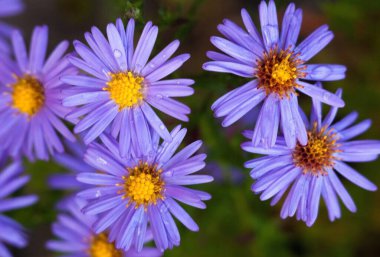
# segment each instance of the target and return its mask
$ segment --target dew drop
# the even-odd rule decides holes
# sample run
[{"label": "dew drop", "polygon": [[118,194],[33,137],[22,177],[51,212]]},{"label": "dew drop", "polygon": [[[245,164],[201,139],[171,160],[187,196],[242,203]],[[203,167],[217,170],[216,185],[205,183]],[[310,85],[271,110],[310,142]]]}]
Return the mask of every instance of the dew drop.
[{"label": "dew drop", "polygon": [[323,99],[324,101],[328,101],[331,97],[331,94],[326,92],[326,93],[323,94]]},{"label": "dew drop", "polygon": [[97,189],[95,196],[97,198],[101,196],[102,195],[100,191],[98,190]]},{"label": "dew drop", "polygon": [[104,74],[108,77],[110,77],[109,72],[110,74],[109,70],[103,69],[102,70],[103,74]]},{"label": "dew drop", "polygon": [[100,157],[99,157],[95,160],[98,162],[103,165],[107,165],[108,164],[107,161]]},{"label": "dew drop", "polygon": [[116,49],[114,51],[114,57],[116,58],[120,58],[122,55],[121,51]]},{"label": "dew drop", "polygon": [[261,137],[260,144],[260,145],[266,148],[267,148],[268,144],[267,139],[263,137],[262,139]]},{"label": "dew drop", "polygon": [[166,129],[165,128],[164,124],[160,124],[159,128],[162,130]]},{"label": "dew drop", "polygon": [[141,229],[139,225],[137,228],[136,235],[137,238],[141,233]]},{"label": "dew drop", "polygon": [[164,205],[161,205],[159,209],[161,213],[167,213],[168,212],[168,208]]},{"label": "dew drop", "polygon": [[164,173],[165,177],[173,177],[173,171],[172,170],[168,170],[168,171]]},{"label": "dew drop", "polygon": [[164,98],[163,97],[161,94],[157,94],[156,97],[160,99]]}]

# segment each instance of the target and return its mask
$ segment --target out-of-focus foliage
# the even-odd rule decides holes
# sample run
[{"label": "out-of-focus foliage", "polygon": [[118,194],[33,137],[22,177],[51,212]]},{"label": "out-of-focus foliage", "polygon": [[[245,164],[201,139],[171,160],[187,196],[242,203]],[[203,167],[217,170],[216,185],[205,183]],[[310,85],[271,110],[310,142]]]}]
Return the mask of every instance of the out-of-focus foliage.
[{"label": "out-of-focus foliage", "polygon": [[[244,162],[254,156],[245,154],[240,149],[240,144],[244,140],[240,133],[244,128],[253,126],[252,121],[246,121],[224,130],[213,116],[210,107],[217,98],[235,86],[242,85],[244,80],[230,75],[203,73],[200,65],[206,60],[205,51],[212,48],[208,38],[217,33],[216,27],[225,17],[240,23],[240,8],[245,7],[254,12],[256,21],[258,0],[139,0],[131,1],[119,0],[95,1],[99,6],[91,9],[98,12],[87,14],[92,1],[76,0],[71,2],[75,4],[76,22],[85,19],[100,23],[91,25],[100,26],[121,17],[125,20],[132,17],[141,23],[151,20],[160,27],[157,52],[167,43],[177,38],[181,40],[180,52],[190,52],[193,58],[179,72],[182,77],[190,77],[196,80],[195,89],[197,93],[184,101],[192,108],[189,124],[182,124],[190,130],[187,143],[197,139],[204,140],[208,156],[208,162],[217,163],[225,175],[230,167],[242,167],[244,181],[237,184],[225,176],[210,185],[201,186],[200,189],[210,192],[213,196],[206,210],[187,209],[199,224],[200,230],[197,234],[181,229],[182,240],[181,246],[164,254],[169,257],[235,257],[271,257],[275,256],[288,257],[298,256],[317,257],[351,257],[358,256],[375,257],[380,255],[380,194],[367,192],[349,183],[344,183],[358,205],[358,212],[354,215],[344,209],[341,220],[330,223],[324,206],[322,206],[318,220],[312,228],[308,228],[303,224],[291,219],[283,221],[279,218],[280,207],[270,207],[268,202],[261,202],[250,190],[251,181],[248,170],[243,168]],[[304,9],[304,22],[301,37],[307,35],[318,26],[324,23],[328,23],[336,35],[335,39],[316,61],[321,62],[344,64],[348,66],[348,76],[345,81],[325,84],[330,89],[343,87],[346,107],[340,110],[340,117],[354,110],[358,110],[361,119],[369,118],[373,119],[373,126],[364,138],[380,138],[380,100],[380,48],[379,19],[380,1],[344,0],[329,1],[325,0],[304,1],[298,0],[296,4]],[[54,204],[63,194],[50,191],[45,183],[48,174],[62,170],[54,163],[39,163],[26,166],[33,178],[25,192],[40,194],[41,200],[35,207],[10,213],[32,230],[33,243],[30,248],[19,252],[17,256],[28,257],[51,256],[42,250],[49,233],[48,223],[55,217]],[[380,161],[369,163],[352,165],[380,186]],[[46,0],[46,5],[61,5],[66,1],[58,0]],[[20,25],[34,22],[33,18],[24,19],[20,16]],[[81,37],[84,31],[72,31],[71,35]],[[170,128],[176,126],[176,121],[169,119]],[[309,102],[303,100],[302,104],[308,109]],[[287,2],[281,1],[282,12]],[[66,8],[65,14],[70,15],[70,7]],[[54,37],[64,36],[54,31]],[[34,0],[30,0],[27,4],[33,5]],[[48,25],[54,20],[45,20]],[[101,17],[98,21],[94,15]],[[62,38],[55,38],[56,42]],[[39,249],[38,255],[35,249]]]}]

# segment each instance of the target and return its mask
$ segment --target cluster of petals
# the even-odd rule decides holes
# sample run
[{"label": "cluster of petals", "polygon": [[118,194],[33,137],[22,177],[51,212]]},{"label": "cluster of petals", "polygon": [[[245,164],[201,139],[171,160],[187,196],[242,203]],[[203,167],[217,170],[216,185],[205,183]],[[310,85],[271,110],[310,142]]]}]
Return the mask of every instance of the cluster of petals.
[{"label": "cluster of petals", "polygon": [[[193,175],[205,166],[204,160],[207,156],[203,154],[193,155],[202,145],[202,141],[196,141],[174,154],[186,135],[186,130],[178,126],[171,131],[172,141],[159,143],[159,137],[157,133],[151,138],[150,147],[137,150],[128,158],[121,158],[119,150],[119,146],[116,140],[110,136],[101,136],[102,144],[92,142],[85,155],[85,161],[102,173],[80,173],[77,177],[79,181],[92,185],[92,188],[83,191],[78,194],[78,198],[87,200],[82,212],[88,215],[98,215],[98,219],[93,225],[94,232],[99,233],[109,229],[109,239],[114,242],[117,248],[128,250],[133,247],[139,251],[142,249],[147,227],[151,228],[157,248],[162,251],[180,244],[180,234],[173,218],[174,217],[190,230],[198,231],[198,226],[186,211],[176,201],[198,208],[205,209],[206,205],[202,202],[211,198],[208,193],[185,187],[189,185],[193,185],[211,182],[213,178],[207,175]],[[124,191],[123,186],[132,169],[138,167],[140,163],[146,163],[155,167],[151,175],[157,175],[162,183],[160,183],[160,197],[154,202],[139,205]]]},{"label": "cluster of petals", "polygon": [[[339,203],[339,198],[351,213],[356,211],[355,203],[343,185],[340,178],[342,176],[354,184],[366,190],[376,191],[378,187],[345,162],[366,162],[376,160],[380,153],[380,140],[351,140],[369,129],[372,121],[366,120],[354,125],[359,113],[353,112],[337,122],[333,122],[339,108],[332,107],[326,116],[322,118],[322,105],[320,101],[314,99],[310,119],[302,112],[303,122],[309,132],[314,127],[319,131],[325,131],[326,135],[334,135],[334,142],[335,148],[331,156],[332,164],[325,166],[315,172],[306,171],[299,166],[295,158],[295,149],[287,146],[283,137],[279,137],[272,148],[257,147],[250,142],[243,143],[242,147],[245,151],[265,156],[246,162],[245,166],[252,169],[250,175],[255,181],[251,188],[253,192],[260,195],[262,201],[272,198],[271,205],[275,205],[284,197],[284,201],[281,212],[281,218],[296,216],[297,219],[305,222],[308,226],[312,226],[317,219],[321,196],[327,207],[329,218],[332,221],[341,217],[341,211]],[[246,131],[244,135],[250,138],[252,131]],[[342,91],[338,90],[336,94],[340,98]]]},{"label": "cluster of petals", "polygon": [[[54,234],[58,239],[47,241],[47,247],[49,250],[64,254],[61,256],[82,257],[107,256],[118,257],[158,257],[162,256],[162,252],[152,247],[145,247],[140,253],[133,249],[126,251],[118,250],[111,244],[107,243],[107,234],[96,235],[92,229],[92,224],[96,221],[96,217],[86,216],[81,212],[77,202],[73,198],[62,204],[61,209],[56,221],[52,226],[52,230]],[[152,240],[152,235],[150,231],[146,236],[145,243],[146,243]],[[103,241],[96,242],[98,237]]]},{"label": "cluster of petals", "polygon": [[[279,28],[276,7],[274,1],[270,0],[268,4],[264,1],[260,2],[259,10],[261,34],[246,10],[242,9],[241,15],[245,26],[245,30],[226,18],[217,28],[224,37],[211,36],[211,43],[222,52],[209,51],[207,55],[212,61],[205,63],[203,67],[207,71],[229,73],[250,79],[246,84],[231,91],[221,97],[211,106],[216,117],[224,117],[222,125],[226,127],[236,122],[254,108],[261,108],[252,137],[253,144],[268,147],[274,146],[280,127],[285,138],[287,146],[294,147],[297,140],[303,144],[307,143],[306,129],[299,114],[298,93],[304,94],[329,105],[340,107],[344,106],[343,100],[331,93],[314,85],[313,81],[331,81],[344,79],[346,68],[341,65],[319,64],[305,64],[325,47],[333,38],[333,34],[325,24],[317,29],[299,44],[297,42],[302,22],[302,9],[296,9],[294,4],[289,5],[284,15],[281,30]],[[292,84],[293,90],[285,95],[280,95],[275,92],[267,92],[259,77],[260,68],[257,63],[263,62],[267,56],[273,53],[278,55],[281,51],[290,55],[300,63],[295,69],[302,71],[302,76],[295,78]],[[263,74],[267,77],[274,76],[271,74]]]},{"label": "cluster of petals", "polygon": [[75,137],[67,127],[63,120],[72,109],[62,106],[63,91],[69,87],[60,80],[61,75],[77,74],[77,69],[70,64],[64,56],[69,44],[66,40],[61,42],[46,59],[48,40],[48,26],[39,26],[34,29],[28,54],[25,43],[20,31],[16,30],[11,34],[12,50],[15,60],[6,57],[0,58],[0,123],[3,124],[0,129],[0,149],[15,157],[26,156],[30,160],[39,159],[46,160],[55,153],[65,151],[60,135],[71,141],[75,141]]},{"label": "cluster of petals", "polygon": [[[113,137],[119,139],[121,156],[128,156],[134,145],[146,146],[147,140],[150,136],[150,128],[161,137],[166,140],[172,140],[169,131],[153,109],[153,107],[181,121],[188,121],[189,107],[171,98],[188,96],[193,94],[193,90],[190,86],[195,82],[190,79],[162,79],[182,66],[189,58],[189,54],[184,54],[171,58],[180,45],[178,40],[173,41],[153,58],[149,60],[152,51],[158,34],[158,28],[149,21],[145,26],[135,48],[134,39],[135,21],[130,19],[125,29],[122,21],[118,19],[115,24],[111,23],[107,27],[107,39],[98,28],[94,27],[84,35],[88,46],[78,41],[74,42],[76,53],[68,58],[73,65],[82,70],[83,74],[68,76],[63,76],[62,80],[72,86],[63,102],[63,106],[76,107],[67,117],[71,119],[81,118],[77,123],[74,129],[74,133],[84,133],[84,143],[89,144],[105,132],[109,132]],[[141,99],[133,105],[126,107],[121,105],[113,97],[112,92],[106,90],[107,86],[118,74],[122,76],[129,76],[133,79],[139,79],[141,86]]]},{"label": "cluster of petals", "polygon": [[0,158],[0,226],[1,230],[0,237],[0,256],[5,257],[12,257],[10,251],[6,248],[6,244],[19,248],[25,247],[27,245],[27,241],[24,229],[21,225],[3,214],[5,212],[23,208],[32,205],[37,201],[37,197],[33,195],[12,197],[11,195],[25,185],[30,180],[30,176],[24,175],[22,163],[19,161],[10,162],[3,154]]},{"label": "cluster of petals", "polygon": [[[22,0],[0,0],[0,18],[13,16],[18,14],[23,11],[24,7]],[[13,27],[1,21],[0,22],[0,56],[5,55],[9,55],[10,53],[10,49],[8,41],[13,29],[15,29]]]}]

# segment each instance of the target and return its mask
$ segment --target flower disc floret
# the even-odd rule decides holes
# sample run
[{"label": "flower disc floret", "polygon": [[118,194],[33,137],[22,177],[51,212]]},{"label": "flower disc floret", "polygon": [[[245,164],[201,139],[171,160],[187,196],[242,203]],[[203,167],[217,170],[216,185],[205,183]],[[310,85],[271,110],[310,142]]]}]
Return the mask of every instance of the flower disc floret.
[{"label": "flower disc floret", "polygon": [[91,245],[89,251],[89,256],[92,257],[122,257],[123,255],[122,251],[116,249],[114,243],[112,243],[108,242],[108,238],[107,234],[103,233],[100,234],[95,236],[94,236],[91,241]]},{"label": "flower disc floret", "polygon": [[265,52],[262,59],[257,60],[256,76],[259,79],[258,88],[263,88],[267,95],[274,93],[281,98],[285,96],[289,97],[290,93],[295,93],[295,88],[300,88],[301,86],[297,83],[297,79],[305,77],[306,74],[302,71],[307,67],[301,66],[303,63],[303,61],[297,58],[299,57],[289,50],[280,50],[276,47],[277,48],[271,49],[268,54]]},{"label": "flower disc floret", "polygon": [[111,79],[107,84],[107,87],[102,90],[109,91],[111,99],[119,106],[119,110],[122,110],[126,108],[130,108],[140,104],[144,97],[143,91],[144,87],[144,78],[133,74],[132,72],[120,72],[118,73],[110,73]]},{"label": "flower disc floret", "polygon": [[30,75],[26,75],[23,77],[17,77],[17,81],[12,85],[13,90],[12,95],[12,100],[13,100],[12,104],[13,108],[17,109],[19,113],[25,114],[29,116],[32,116],[39,112],[41,108],[45,102],[45,95],[44,88],[40,82],[34,77]]},{"label": "flower disc floret", "polygon": [[308,131],[308,141],[307,145],[302,146],[299,142],[293,152],[293,158],[295,165],[303,169],[304,174],[309,173],[316,175],[327,175],[326,169],[334,166],[334,160],[336,160],[336,157],[334,157],[334,153],[338,152],[338,144],[336,143],[337,135],[330,130],[327,131],[327,127],[322,127],[319,131],[317,127],[317,123],[314,123],[312,130]]},{"label": "flower disc floret", "polygon": [[129,199],[129,204],[133,203],[138,207],[143,204],[146,208],[150,204],[156,204],[158,199],[163,199],[164,183],[160,176],[162,172],[162,169],[157,169],[157,165],[151,165],[146,162],[144,163],[140,161],[138,165],[132,168],[128,168],[129,175],[122,178],[125,182],[124,185],[119,185],[124,187],[124,190],[120,190],[124,193],[124,197]]}]

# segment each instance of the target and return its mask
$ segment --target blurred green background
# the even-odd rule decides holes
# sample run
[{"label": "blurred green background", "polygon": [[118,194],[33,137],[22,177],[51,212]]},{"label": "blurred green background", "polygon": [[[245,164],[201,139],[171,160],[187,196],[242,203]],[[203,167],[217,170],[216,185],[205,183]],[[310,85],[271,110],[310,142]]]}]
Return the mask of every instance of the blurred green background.
[{"label": "blurred green background", "polygon": [[[240,133],[246,126],[253,127],[253,120],[247,120],[227,129],[222,129],[219,121],[215,120],[210,110],[211,103],[229,90],[243,84],[245,80],[235,76],[202,72],[201,65],[206,61],[205,52],[213,48],[209,41],[210,35],[219,35],[215,27],[226,17],[241,25],[240,10],[243,6],[249,10],[254,19],[258,21],[257,7],[260,0],[139,0],[135,1],[115,0],[26,0],[26,11],[22,14],[7,21],[21,28],[28,39],[34,25],[48,24],[50,28],[50,49],[61,40],[83,40],[83,33],[95,25],[105,31],[106,24],[121,16],[124,20],[134,16],[139,22],[139,29],[150,19],[159,26],[160,31],[155,53],[177,37],[182,43],[179,52],[189,52],[193,56],[175,76],[188,77],[196,80],[194,95],[184,100],[192,109],[189,123],[183,125],[189,128],[187,143],[200,138],[204,140],[210,166],[203,172],[212,173],[216,178],[215,184],[198,187],[214,195],[206,210],[187,209],[200,225],[200,233],[189,232],[180,225],[182,239],[181,246],[165,253],[166,257],[241,256],[263,257],[272,256],[345,257],[358,256],[373,257],[380,256],[380,194],[367,192],[344,181],[358,207],[358,213],[352,214],[343,208],[342,219],[333,223],[329,221],[323,203],[317,223],[311,229],[293,219],[281,220],[279,216],[280,206],[270,207],[268,202],[261,202],[250,190],[251,181],[248,170],[243,168],[243,163],[254,157],[240,151],[240,145],[244,140]],[[345,64],[348,68],[346,81],[325,84],[326,88],[333,90],[343,86],[346,108],[339,111],[339,118],[354,110],[359,111],[361,119],[369,118],[373,119],[373,126],[363,138],[380,138],[380,118],[378,114],[380,107],[380,36],[379,32],[380,0],[340,0],[330,1],[324,0],[299,0],[295,3],[304,10],[304,21],[301,33],[302,39],[320,25],[328,23],[335,34],[335,40],[312,62]],[[37,193],[40,197],[40,203],[30,208],[8,214],[27,226],[30,236],[30,247],[15,252],[16,257],[47,257],[55,255],[44,250],[45,241],[51,237],[50,224],[55,218],[54,204],[64,193],[50,191],[45,182],[49,174],[64,170],[53,163],[38,162],[27,166],[27,170],[34,178],[22,193]],[[379,161],[371,163],[351,165],[380,186]],[[288,1],[278,0],[277,4],[281,19]],[[165,119],[171,129],[178,123],[173,119]],[[311,102],[302,98],[302,105],[307,109]]]}]

